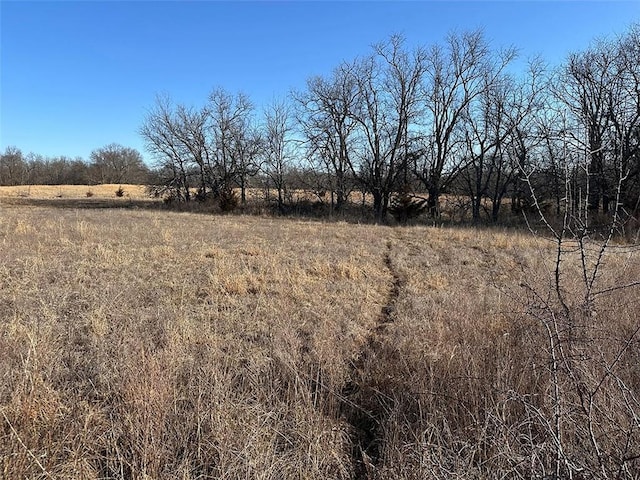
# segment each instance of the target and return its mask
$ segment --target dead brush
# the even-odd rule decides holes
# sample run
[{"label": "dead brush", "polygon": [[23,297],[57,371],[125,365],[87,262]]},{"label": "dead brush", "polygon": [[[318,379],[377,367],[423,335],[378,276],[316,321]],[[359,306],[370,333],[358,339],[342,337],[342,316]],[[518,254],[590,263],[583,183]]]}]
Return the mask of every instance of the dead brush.
[{"label": "dead brush", "polygon": [[[59,477],[90,478],[176,478],[253,478],[351,478],[350,429],[340,417],[338,395],[349,373],[349,358],[358,350],[364,333],[375,321],[379,288],[388,281],[380,253],[385,246],[373,227],[329,226],[299,222],[165,212],[104,210],[63,210],[53,217],[49,208],[12,207],[5,210],[0,230],[15,232],[7,241],[1,266],[10,274],[1,276],[0,308],[0,375],[12,381],[1,384],[0,455],[3,478]],[[318,265],[313,276],[306,273],[309,264]],[[243,288],[223,288],[228,280]],[[331,265],[341,262],[339,276]]]},{"label": "dead brush", "polygon": [[427,201],[416,196],[409,185],[406,185],[392,198],[389,210],[398,223],[405,224],[411,220],[415,219],[427,211]]},{"label": "dead brush", "polygon": [[[568,355],[553,371],[550,353],[560,351],[545,327],[563,308],[546,294],[554,276],[554,242],[497,229],[405,228],[143,210],[98,209],[56,209],[8,205],[0,221],[0,379],[0,471],[3,478],[274,478],[352,478],[359,474],[383,478],[483,478],[552,475],[559,459],[562,468],[577,467],[621,470],[621,478],[633,478],[638,440],[632,413],[637,411],[638,374],[637,299],[630,289],[614,289],[640,279],[637,249],[614,246],[619,255],[607,256],[597,277],[596,301],[584,313],[590,321]],[[564,292],[573,312],[581,303],[581,251],[575,244],[563,243]],[[585,243],[587,264],[592,266],[600,251]],[[559,437],[551,422],[558,404],[562,420]],[[589,423],[604,457],[594,457]],[[593,401],[598,408],[585,413],[581,400]],[[554,373],[557,377],[561,402],[554,402]],[[585,390],[575,389],[571,374],[580,378]],[[563,442],[562,456],[558,457],[558,438]]]},{"label": "dead brush", "polygon": [[219,207],[221,211],[225,213],[234,211],[238,207],[239,201],[238,194],[233,189],[229,188],[223,188],[219,193],[217,198]]}]

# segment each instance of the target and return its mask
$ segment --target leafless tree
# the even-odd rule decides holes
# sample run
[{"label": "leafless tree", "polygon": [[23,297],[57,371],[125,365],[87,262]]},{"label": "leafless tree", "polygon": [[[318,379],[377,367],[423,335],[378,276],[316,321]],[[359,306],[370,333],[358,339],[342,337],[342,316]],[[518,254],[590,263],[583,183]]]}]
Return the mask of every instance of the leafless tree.
[{"label": "leafless tree", "polygon": [[8,146],[0,156],[0,185],[20,185],[24,183],[28,169],[21,150],[13,146]]},{"label": "leafless tree", "polygon": [[207,191],[211,188],[210,159],[211,145],[207,129],[209,115],[206,108],[188,107],[179,103],[175,109],[174,123],[172,132],[180,147],[181,153],[188,163],[192,177],[197,178],[198,198],[202,200],[206,197]]},{"label": "leafless tree", "polygon": [[488,88],[492,88],[515,57],[515,49],[509,49],[495,53],[491,50],[481,31],[474,31],[461,34],[450,34],[445,46],[435,45],[430,49],[426,58],[426,74],[424,90],[424,105],[426,112],[425,146],[420,157],[415,163],[414,170],[429,193],[428,207],[432,215],[439,216],[439,199],[441,192],[449,186],[466,162],[464,154],[465,136],[465,117],[470,107]]},{"label": "leafless tree", "polygon": [[469,119],[465,134],[467,149],[466,157],[469,163],[463,171],[466,175],[472,201],[472,216],[475,221],[479,220],[483,197],[491,201],[490,219],[497,222],[502,201],[510,191],[514,193],[513,184],[519,179],[521,165],[529,165],[539,159],[531,158],[540,142],[539,120],[544,108],[544,93],[547,83],[544,66],[538,58],[530,61],[527,74],[518,79],[505,75],[495,78],[492,85],[488,85],[477,101],[471,104]]},{"label": "leafless tree", "polygon": [[476,102],[470,105],[466,115],[467,119],[465,131],[465,155],[468,163],[461,173],[466,183],[470,196],[472,208],[472,217],[475,222],[479,221],[484,198],[488,196],[492,186],[496,186],[495,197],[499,197],[505,193],[507,182],[512,175],[512,171],[508,171],[507,167],[508,161],[505,150],[508,137],[513,131],[512,125],[509,121],[507,110],[512,106],[508,104],[508,97],[514,86],[506,77],[492,85],[487,85]]},{"label": "leafless tree", "polygon": [[[588,193],[591,180],[587,175],[583,177],[587,201],[575,203],[572,198],[576,191],[570,170],[566,167],[561,221],[558,225],[548,217],[541,205],[529,175],[525,178],[530,187],[537,215],[555,243],[555,257],[546,287],[534,286],[527,281],[522,284],[527,294],[528,315],[538,323],[548,375],[549,387],[542,402],[532,397],[516,396],[530,415],[532,423],[543,432],[548,441],[539,446],[535,455],[542,469],[556,478],[636,478],[640,451],[639,423],[640,400],[637,396],[637,379],[628,367],[637,357],[640,329],[637,319],[622,332],[616,331],[599,320],[598,314],[607,298],[623,290],[640,287],[640,279],[618,281],[616,276],[603,276],[608,256],[620,254],[630,257],[635,245],[614,247],[611,243],[621,226],[621,196],[626,174],[621,171],[613,191],[612,208],[607,226],[593,223]],[[582,156],[581,167],[587,172],[593,157]],[[576,260],[580,266],[577,276],[570,266]]]},{"label": "leafless tree", "polygon": [[614,161],[619,161],[621,165],[616,165],[614,169],[627,173],[627,178],[623,185],[622,201],[626,209],[636,213],[640,207],[640,24],[634,24],[627,33],[615,42],[616,52],[614,82],[609,86],[611,93],[608,98],[608,107],[614,141]]},{"label": "leafless tree", "polygon": [[347,197],[353,186],[351,175],[351,154],[353,147],[353,134],[355,123],[352,114],[357,95],[356,84],[351,65],[343,62],[333,73],[330,78],[314,77],[308,80],[306,91],[294,95],[299,107],[298,120],[306,138],[309,158],[313,160],[317,158],[326,174],[326,184],[325,189],[331,191],[331,206],[334,207],[334,195],[336,210],[341,210]]},{"label": "leafless tree", "polygon": [[615,81],[615,54],[606,42],[602,41],[586,51],[572,54],[565,65],[560,81],[558,95],[572,113],[577,124],[572,140],[579,143],[590,160],[587,169],[590,181],[588,202],[590,211],[597,211],[601,207],[604,214],[609,212],[612,195],[612,186],[608,168],[606,147],[607,135],[610,125],[609,97],[613,93],[609,88]]},{"label": "leafless tree", "polygon": [[570,128],[566,133],[574,154],[588,157],[589,162],[582,167],[583,174],[589,178],[587,203],[591,212],[601,212],[610,216],[619,206],[611,204],[615,200],[617,185],[621,185],[622,192],[620,200],[624,205],[626,214],[637,209],[640,199],[639,169],[640,145],[640,63],[638,59],[640,34],[636,24],[624,35],[615,40],[600,39],[583,51],[570,55],[561,71],[555,92],[557,98],[566,106],[569,117]]},{"label": "leafless tree", "polygon": [[240,188],[241,195],[240,197],[243,205],[247,204],[247,190],[249,186],[250,179],[256,176],[260,170],[261,155],[264,148],[264,139],[262,131],[256,126],[252,124],[243,124],[241,128],[236,129],[232,134],[232,156],[235,160],[236,166],[236,183]]},{"label": "leafless tree", "polygon": [[244,200],[248,176],[257,172],[256,162],[261,142],[259,132],[252,123],[253,107],[248,97],[242,94],[233,95],[220,88],[212,91],[206,104],[201,108],[188,107],[179,104],[174,106],[168,97],[158,97],[155,106],[148,114],[140,131],[146,142],[147,150],[156,158],[163,184],[176,199],[188,201],[192,198],[190,187],[198,188],[198,198],[203,200],[212,195],[217,198],[222,192],[227,193],[236,185],[241,186]]},{"label": "leafless tree", "polygon": [[278,211],[283,213],[285,205],[285,198],[287,182],[287,174],[293,157],[292,124],[293,116],[289,105],[283,100],[276,100],[266,107],[264,114],[265,121],[264,126],[265,146],[263,170],[275,187],[278,193]]},{"label": "leafless tree", "polygon": [[93,151],[90,156],[91,166],[94,180],[99,183],[143,183],[147,182],[148,172],[141,155],[136,149],[113,143]]},{"label": "leafless tree", "polygon": [[[185,137],[180,131],[180,117],[168,96],[157,96],[155,105],[148,113],[139,131],[140,135],[144,138],[147,151],[155,158],[162,185],[157,187],[167,191],[172,198],[189,202],[192,196],[190,190],[194,183],[194,173],[192,167],[193,160],[189,154],[190,145],[185,143]],[[204,173],[201,169],[200,180],[202,185]],[[183,114],[187,112],[181,109]]]},{"label": "leafless tree", "polygon": [[209,117],[208,129],[211,137],[211,156],[207,160],[207,169],[209,173],[210,185],[215,193],[225,190],[230,190],[235,185],[239,185],[241,189],[242,202],[246,203],[246,187],[248,175],[257,173],[257,156],[261,142],[259,133],[252,124],[253,106],[248,96],[240,93],[234,95],[221,88],[216,88],[210,95],[207,109]]},{"label": "leafless tree", "polygon": [[412,127],[418,119],[420,111],[419,93],[426,62],[425,51],[419,48],[409,51],[405,50],[403,38],[397,35],[391,37],[388,41],[375,46],[373,55],[356,62],[353,69],[357,90],[356,104],[351,114],[357,125],[355,132],[357,140],[355,159],[352,163],[354,174],[358,179],[373,196],[375,216],[379,220],[385,219],[392,193],[397,190],[401,181],[406,180],[408,153]]}]

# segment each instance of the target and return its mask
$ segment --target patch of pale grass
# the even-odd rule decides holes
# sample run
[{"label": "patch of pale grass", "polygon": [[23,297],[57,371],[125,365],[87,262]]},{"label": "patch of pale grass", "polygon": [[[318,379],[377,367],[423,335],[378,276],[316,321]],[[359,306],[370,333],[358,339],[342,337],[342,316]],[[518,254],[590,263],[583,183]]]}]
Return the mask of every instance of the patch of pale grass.
[{"label": "patch of pale grass", "polygon": [[3,426],[0,449],[5,477],[31,477],[43,474],[94,477],[149,475],[154,478],[195,478],[202,475],[229,478],[347,478],[351,475],[350,428],[339,415],[340,393],[350,374],[350,367],[375,323],[392,279],[383,262],[384,240],[376,227],[322,224],[242,217],[222,217],[142,211],[52,209],[32,207],[6,207],[0,220],[2,287],[0,294],[0,405],[13,429]]},{"label": "patch of pale grass", "polygon": [[[553,242],[521,233],[495,230],[420,227],[402,228],[140,210],[98,209],[83,210],[3,205],[0,226],[0,478],[130,478],[353,478],[356,434],[345,413],[345,404],[357,400],[370,419],[379,450],[378,478],[445,478],[449,475],[482,478],[520,468],[516,451],[527,434],[517,428],[525,413],[509,403],[509,393],[544,399],[548,388],[543,345],[536,325],[524,314],[529,306],[523,285],[548,294],[553,272]],[[638,300],[626,292],[600,296],[597,308],[602,330],[623,337],[636,326]],[[638,260],[631,249],[607,258],[597,284],[603,289],[640,276]],[[580,257],[568,251],[564,287],[569,298],[579,300]],[[624,359],[626,379],[638,378],[636,357]],[[361,392],[345,400],[343,391]]]},{"label": "patch of pale grass", "polygon": [[121,186],[125,194],[121,198],[129,199],[142,200],[149,199],[149,196],[144,185],[118,184],[100,184],[96,185],[36,185],[14,186],[0,186],[0,198],[12,198],[21,197],[37,199],[51,199],[55,198],[76,199],[81,199],[89,197],[99,199],[109,199],[116,198],[116,192]]}]

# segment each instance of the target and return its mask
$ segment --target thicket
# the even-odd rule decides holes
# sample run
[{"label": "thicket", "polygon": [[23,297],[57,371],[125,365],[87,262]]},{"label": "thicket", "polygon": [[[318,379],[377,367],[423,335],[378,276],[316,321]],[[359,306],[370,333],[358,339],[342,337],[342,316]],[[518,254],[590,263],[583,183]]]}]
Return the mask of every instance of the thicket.
[{"label": "thicket", "polygon": [[398,35],[374,46],[369,54],[340,64],[331,73],[310,77],[305,88],[257,111],[248,95],[215,88],[201,107],[185,107],[166,96],[157,98],[139,130],[153,165],[151,172],[137,151],[113,144],[94,151],[90,160],[26,156],[11,146],[0,156],[0,184],[40,184],[145,183],[174,202],[218,200],[232,189],[238,189],[240,206],[251,202],[250,190],[262,189],[279,214],[296,210],[294,191],[303,190],[319,207],[315,211],[340,214],[368,195],[371,215],[381,222],[410,194],[426,199],[425,213],[436,219],[454,202],[456,217],[494,223],[532,208],[527,182],[535,186],[539,205],[561,217],[565,180],[577,187],[589,182],[589,194],[575,195],[572,213],[586,201],[591,212],[607,215],[612,211],[616,185],[621,182],[621,216],[637,217],[640,198],[640,27],[633,25],[617,38],[596,40],[584,50],[570,54],[562,64],[552,69],[540,59],[529,60],[525,71],[514,72],[515,50],[494,48],[479,31],[452,34],[438,44],[408,48]]},{"label": "thicket", "polygon": [[479,31],[450,35],[443,43],[409,49],[398,35],[374,46],[370,55],[342,63],[329,74],[309,78],[305,90],[293,92],[288,100],[269,105],[260,116],[247,95],[215,89],[202,107],[188,108],[165,97],[159,97],[139,130],[155,163],[158,187],[165,189],[172,198],[186,202],[194,200],[193,189],[199,190],[196,198],[217,197],[223,191],[238,187],[242,204],[246,204],[248,187],[272,189],[278,210],[285,211],[291,202],[288,193],[296,182],[333,213],[343,210],[355,193],[360,198],[368,194],[373,215],[380,221],[410,193],[426,197],[426,213],[439,218],[444,203],[453,198],[474,222],[494,222],[511,213],[519,215],[533,205],[527,184],[535,185],[539,205],[561,216],[565,180],[576,186],[589,183],[589,192],[574,196],[573,212],[586,202],[592,213],[610,214],[616,187],[622,179],[619,200],[627,217],[637,214],[640,196],[640,29],[636,24],[620,37],[596,41],[583,51],[569,55],[563,64],[552,70],[539,59],[529,60],[526,72],[512,73],[516,51],[493,48]]}]

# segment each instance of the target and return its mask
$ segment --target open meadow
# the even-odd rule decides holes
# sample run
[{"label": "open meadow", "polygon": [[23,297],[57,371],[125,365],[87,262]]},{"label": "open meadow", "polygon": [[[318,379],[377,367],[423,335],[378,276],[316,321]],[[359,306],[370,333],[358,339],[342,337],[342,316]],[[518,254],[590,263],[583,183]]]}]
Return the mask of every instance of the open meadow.
[{"label": "open meadow", "polygon": [[[7,186],[0,186],[0,196],[5,202],[11,199],[20,198],[27,198],[43,200],[50,199],[79,199],[88,198],[105,199],[116,198],[142,200],[148,200],[149,196],[144,185],[134,185],[126,184],[122,185],[114,184],[100,184],[98,185],[29,185]],[[117,198],[116,193],[122,187],[122,196]]]},{"label": "open meadow", "polygon": [[14,198],[0,200],[0,478],[167,479],[277,479],[570,478],[640,478],[640,302],[637,287],[617,288],[640,280],[640,253],[636,247],[613,242],[607,249],[591,284],[583,280],[599,259],[599,244],[562,243],[559,271],[556,246],[551,239],[520,230],[422,227],[398,227],[241,215],[214,215],[136,208],[93,208],[81,202],[86,188],[76,191],[79,209],[66,204],[22,204]]}]

